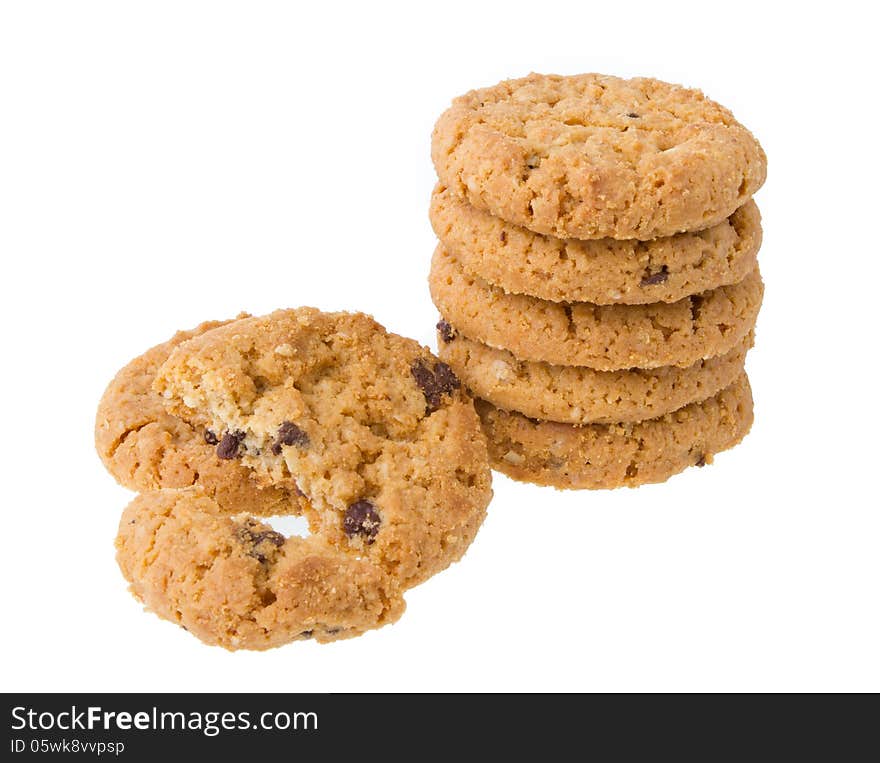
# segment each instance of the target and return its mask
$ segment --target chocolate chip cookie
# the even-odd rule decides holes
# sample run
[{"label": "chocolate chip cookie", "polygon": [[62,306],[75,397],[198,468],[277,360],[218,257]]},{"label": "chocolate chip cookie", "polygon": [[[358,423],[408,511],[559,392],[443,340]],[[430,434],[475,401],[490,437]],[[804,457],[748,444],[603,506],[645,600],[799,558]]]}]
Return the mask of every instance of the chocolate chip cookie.
[{"label": "chocolate chip cookie", "polygon": [[179,332],[169,340],[152,348],[121,369],[105,391],[98,407],[95,425],[95,442],[98,453],[109,472],[124,487],[139,491],[199,486],[223,508],[232,511],[243,511],[266,516],[301,511],[300,497],[288,488],[258,483],[253,473],[236,460],[225,459],[217,454],[218,435],[210,429],[187,422],[167,412],[162,399],[152,388],[157,370],[176,347],[213,329],[227,325],[228,321],[204,322],[193,330]]},{"label": "chocolate chip cookie", "polygon": [[158,615],[180,625],[205,642],[231,649],[266,649],[296,640],[311,639],[324,642],[350,637],[395,621],[405,609],[399,586],[393,576],[372,561],[328,544],[320,535],[287,538],[248,514],[230,514],[198,488],[146,492],[136,498],[123,512],[116,541],[117,561],[135,596]]},{"label": "chocolate chip cookie", "polygon": [[762,235],[760,215],[754,201],[748,201],[728,218],[707,229],[647,241],[604,239],[591,240],[559,239],[534,233],[471,206],[457,197],[446,187],[438,184],[432,196],[430,218],[436,234],[446,249],[456,256],[464,270],[510,293],[525,294],[556,302],[588,302],[598,304],[640,304],[675,301],[711,289],[740,282],[754,269]]},{"label": "chocolate chip cookie", "polygon": [[754,136],[726,109],[695,90],[646,78],[626,79],[596,74],[566,76],[534,74],[473,91],[456,99],[435,125],[432,141],[432,159],[441,182],[470,204],[514,224],[558,238],[649,239],[709,228],[728,218],[760,188],[766,178],[766,156]]},{"label": "chocolate chip cookie", "polygon": [[586,366],[602,371],[669,366],[689,367],[699,360],[727,353],[739,344],[754,327],[763,294],[763,285],[757,267],[738,284],[725,286],[674,302],[643,305],[596,305],[589,303],[556,303],[524,295],[507,294],[501,289],[465,272],[456,258],[440,245],[435,252],[429,278],[429,284],[434,303],[444,318],[468,337],[493,347],[506,349],[522,360],[540,361],[558,365]]},{"label": "chocolate chip cookie", "polygon": [[476,402],[488,439],[492,467],[515,479],[567,489],[633,487],[643,484],[662,481],[692,465],[703,466],[712,462],[714,454],[734,446],[747,434],[753,419],[753,405],[747,375],[743,374],[732,385],[705,401],[691,404],[661,417],[633,424],[590,424],[579,426],[531,419],[518,413],[501,410],[484,401]]},{"label": "chocolate chip cookie", "polygon": [[171,413],[198,429],[218,433],[217,456],[252,470],[262,484],[280,486],[303,494],[315,513],[316,534],[346,554],[357,555],[389,572],[403,590],[425,579],[457,560],[471,543],[483,519],[491,494],[485,439],[471,400],[450,368],[413,341],[389,333],[368,316],[300,308],[241,320],[198,336],[176,348],[158,372],[154,386]]},{"label": "chocolate chip cookie", "polygon": [[752,333],[726,354],[699,361],[687,368],[671,366],[649,369],[635,369],[605,372],[582,366],[559,366],[546,363],[520,360],[506,350],[493,348],[469,339],[442,320],[438,327],[439,357],[450,365],[472,393],[502,409],[517,411],[528,417],[573,424],[594,423],[629,423],[662,416],[693,402],[705,400],[731,384],[743,371],[746,354],[753,342]]}]

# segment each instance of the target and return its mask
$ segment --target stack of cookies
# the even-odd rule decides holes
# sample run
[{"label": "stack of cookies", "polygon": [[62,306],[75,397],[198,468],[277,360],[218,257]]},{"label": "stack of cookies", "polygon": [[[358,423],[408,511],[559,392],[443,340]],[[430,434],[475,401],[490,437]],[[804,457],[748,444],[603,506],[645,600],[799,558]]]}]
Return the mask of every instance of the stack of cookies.
[{"label": "stack of cookies", "polygon": [[752,423],[752,399],[744,364],[764,291],[756,260],[761,240],[760,214],[751,197],[765,181],[767,157],[754,137],[724,108],[697,91],[649,79],[628,80],[591,74],[567,77],[534,75],[472,92],[456,99],[435,125],[431,154],[440,180],[433,193],[430,217],[440,242],[432,262],[429,288],[442,317],[437,329],[440,354],[476,397],[493,467],[517,479],[564,488],[608,488],[662,481],[691,465],[703,466],[744,437]]}]

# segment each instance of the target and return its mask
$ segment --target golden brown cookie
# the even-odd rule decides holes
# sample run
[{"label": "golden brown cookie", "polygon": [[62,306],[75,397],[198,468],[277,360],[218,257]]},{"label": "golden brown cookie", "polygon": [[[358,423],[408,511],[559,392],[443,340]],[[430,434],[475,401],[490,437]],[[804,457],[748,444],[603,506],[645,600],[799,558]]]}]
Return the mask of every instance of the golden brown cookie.
[{"label": "golden brown cookie", "polygon": [[459,558],[472,541],[484,517],[491,491],[485,440],[473,404],[450,369],[414,341],[391,334],[365,314],[322,313],[309,307],[238,321],[205,334],[178,347],[159,371],[155,385],[172,413],[195,426],[218,432],[220,456],[252,469],[264,484],[280,485],[303,493],[316,513],[314,532],[344,552],[356,554],[390,572],[403,590],[431,576]]},{"label": "golden brown cookie", "polygon": [[467,336],[494,347],[507,349],[522,360],[541,361],[557,365],[579,365],[605,371],[666,366],[689,367],[699,360],[726,353],[738,345],[754,327],[763,294],[763,285],[757,267],[741,283],[722,287],[672,303],[598,306],[590,303],[556,303],[524,295],[509,294],[464,271],[457,260],[440,245],[435,251],[429,281],[433,301],[445,319]]},{"label": "golden brown cookie", "polygon": [[519,412],[529,417],[573,424],[635,422],[658,417],[691,403],[706,400],[731,384],[743,371],[746,354],[753,342],[752,333],[726,354],[697,362],[688,368],[665,367],[604,372],[581,366],[556,366],[545,363],[519,360],[506,350],[496,349],[467,338],[443,321],[438,326],[439,357],[449,365],[473,394],[500,408]]},{"label": "golden brown cookie", "polygon": [[173,350],[182,343],[229,322],[204,322],[193,330],[179,332],[168,341],[152,348],[122,368],[107,388],[99,404],[95,426],[95,443],[99,455],[108,470],[121,485],[138,491],[199,485],[226,510],[245,511],[266,516],[298,511],[299,498],[287,488],[258,484],[251,471],[238,462],[220,459],[216,453],[218,441],[213,432],[186,422],[166,411],[161,397],[151,389],[157,370]]},{"label": "golden brown cookie", "polygon": [[726,109],[695,90],[646,78],[628,80],[597,74],[566,76],[534,74],[463,94],[438,120],[432,137],[432,158],[441,182],[470,204],[514,224],[558,238],[608,238],[645,240],[711,227],[727,218],[762,186],[766,176],[766,156],[755,138]]},{"label": "golden brown cookie", "polygon": [[563,240],[534,233],[477,209],[462,201],[447,188],[438,184],[432,196],[430,216],[435,232],[446,249],[455,254],[465,270],[510,293],[525,294],[552,301],[575,301],[599,304],[670,302],[720,286],[740,282],[755,266],[762,235],[760,215],[754,201],[748,201],[723,222],[704,230],[646,241],[603,239],[585,241],[574,239]]},{"label": "golden brown cookie", "polygon": [[661,417],[634,424],[590,424],[581,426],[534,420],[517,413],[503,411],[484,401],[476,402],[489,442],[490,459],[494,468],[518,480],[567,489],[600,489],[660,482],[692,465],[700,466],[711,463],[713,454],[732,447],[747,434],[753,419],[752,397],[747,377],[744,373],[732,385],[708,400],[690,405]]},{"label": "golden brown cookie", "polygon": [[268,649],[294,640],[311,638],[324,642],[350,637],[395,621],[405,609],[396,581],[380,567],[355,553],[330,546],[318,535],[286,538],[248,514],[229,514],[197,487],[183,490],[160,490],[141,494],[123,512],[116,541],[117,560],[133,594],[158,615],[180,625],[205,642],[231,649]]}]

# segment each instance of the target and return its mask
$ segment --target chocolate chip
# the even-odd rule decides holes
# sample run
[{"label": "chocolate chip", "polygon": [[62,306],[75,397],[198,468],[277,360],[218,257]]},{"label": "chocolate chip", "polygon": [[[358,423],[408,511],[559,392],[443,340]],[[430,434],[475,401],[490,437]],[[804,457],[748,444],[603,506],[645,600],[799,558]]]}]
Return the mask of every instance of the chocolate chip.
[{"label": "chocolate chip", "polygon": [[499,235],[499,240],[500,238],[501,243],[506,243],[507,239],[507,235],[506,231],[502,230]]},{"label": "chocolate chip", "polygon": [[325,633],[329,635],[334,635],[339,633],[343,631],[343,627],[331,627],[329,628],[325,628]]},{"label": "chocolate chip", "polygon": [[206,443],[213,446],[217,445],[219,441],[216,434],[212,430],[206,429],[204,433],[204,439]]},{"label": "chocolate chip", "polygon": [[279,427],[275,441],[272,447],[272,453],[277,456],[281,454],[282,450],[282,446],[295,446],[303,448],[309,446],[309,438],[306,432],[292,422],[288,421],[284,421]]},{"label": "chocolate chip", "polygon": [[428,400],[429,396],[434,394],[433,390],[436,384],[433,372],[422,358],[417,358],[411,365],[411,372],[414,379]]},{"label": "chocolate chip", "polygon": [[649,273],[643,277],[640,284],[642,287],[661,284],[667,280],[669,276],[668,266],[663,265],[659,271],[653,274]]},{"label": "chocolate chip", "polygon": [[312,638],[314,630],[307,630],[305,631],[304,631],[299,634],[300,638],[307,639],[308,639]]},{"label": "chocolate chip", "polygon": [[367,544],[372,544],[379,530],[381,519],[376,509],[369,501],[359,500],[349,506],[345,513],[343,523],[343,529],[348,538],[357,535],[365,536]]},{"label": "chocolate chip", "polygon": [[700,454],[699,458],[698,459],[695,464],[697,467],[701,467],[701,468],[705,466],[707,462],[704,454]]},{"label": "chocolate chip", "polygon": [[438,331],[442,340],[447,344],[453,341],[457,335],[457,331],[446,321],[441,319],[436,325]]},{"label": "chocolate chip", "polygon": [[234,432],[225,432],[216,449],[217,455],[220,459],[229,460],[239,457],[240,447],[246,433],[239,431]]},{"label": "chocolate chip", "polygon": [[423,392],[426,402],[426,414],[430,414],[439,409],[442,403],[442,397],[460,388],[461,384],[459,380],[448,365],[442,362],[437,362],[432,370],[423,358],[418,358],[411,364],[411,372],[417,384]]},{"label": "chocolate chip", "polygon": [[701,311],[704,299],[701,295],[697,294],[690,297],[690,301],[691,319],[694,324],[700,319]]},{"label": "chocolate chip", "polygon": [[640,118],[640,115],[634,112],[628,112],[626,116],[630,118]]},{"label": "chocolate chip", "polygon": [[[259,549],[262,544],[267,543],[276,548],[281,547],[285,542],[285,537],[281,534],[273,530],[262,530],[256,529],[252,523],[239,527],[238,535],[241,542],[246,545],[251,547],[247,555],[255,558],[262,563],[267,562],[267,556]],[[266,547],[262,549],[268,551]]]},{"label": "chocolate chip", "polygon": [[437,362],[434,369],[434,374],[440,389],[441,394],[448,394],[460,388],[460,381],[449,366],[445,362]]}]

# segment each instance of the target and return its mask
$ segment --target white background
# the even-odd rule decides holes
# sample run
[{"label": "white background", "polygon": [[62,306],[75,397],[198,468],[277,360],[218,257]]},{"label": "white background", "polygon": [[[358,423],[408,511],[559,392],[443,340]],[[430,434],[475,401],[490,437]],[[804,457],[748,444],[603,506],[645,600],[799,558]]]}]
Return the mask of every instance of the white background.
[{"label": "white background", "polygon": [[[0,5],[0,243],[2,254],[2,671],[3,690],[310,690],[879,690],[880,677],[877,360],[878,210],[877,32],[860,3],[811,3],[501,2],[496,3],[28,2]],[[226,653],[143,611],[127,592],[112,553],[116,522],[131,494],[114,484],[92,449],[93,415],[104,386],[119,367],[151,345],[203,320],[302,304],[371,312],[388,327],[432,345],[436,317],[425,283],[434,241],[426,213],[433,180],[428,143],[433,122],[455,94],[531,71],[647,75],[696,86],[726,105],[759,137],[769,157],[769,180],[757,197],[766,225],[761,261],[767,293],[748,367],[756,396],[756,424],[743,446],[662,485],[609,492],[560,493],[498,479],[488,521],[463,561],[407,595],[408,611],[396,625],[332,646],[301,642],[265,653]]]}]

